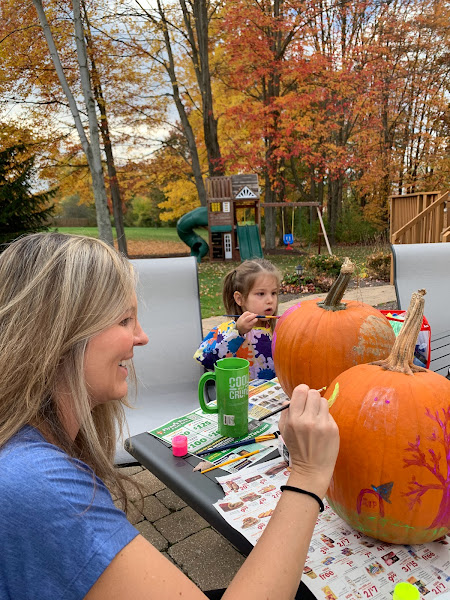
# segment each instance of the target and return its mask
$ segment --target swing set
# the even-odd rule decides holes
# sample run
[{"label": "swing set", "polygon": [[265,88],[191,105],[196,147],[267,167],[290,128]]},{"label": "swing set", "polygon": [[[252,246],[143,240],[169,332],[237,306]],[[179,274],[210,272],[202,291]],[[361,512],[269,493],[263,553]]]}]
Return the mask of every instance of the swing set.
[{"label": "swing set", "polygon": [[[320,252],[320,239],[323,235],[329,255],[333,255],[331,249],[325,228],[322,217],[322,205],[317,202],[274,202],[272,203],[261,203],[261,208],[270,207],[281,208],[282,212],[282,220],[283,242],[288,250],[293,250],[292,245],[294,241],[294,209],[304,207],[315,207],[317,212],[318,217],[320,224],[321,232],[319,232],[319,254]],[[285,208],[288,206],[292,208],[291,231],[290,233],[286,233],[285,226]]]},{"label": "swing set", "polygon": [[292,216],[291,233],[286,233],[285,230],[285,207],[282,207],[282,220],[283,238],[283,242],[286,246],[287,251],[288,250],[293,250],[292,245],[294,241],[294,208],[292,208]]}]

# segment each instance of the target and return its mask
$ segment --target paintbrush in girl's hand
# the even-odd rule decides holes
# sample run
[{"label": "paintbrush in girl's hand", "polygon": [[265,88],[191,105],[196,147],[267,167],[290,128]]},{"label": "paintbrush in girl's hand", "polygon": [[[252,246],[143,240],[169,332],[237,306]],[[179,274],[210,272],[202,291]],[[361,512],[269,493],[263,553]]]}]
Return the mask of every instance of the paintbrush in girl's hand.
[{"label": "paintbrush in girl's hand", "polygon": [[[285,405],[278,408],[264,416],[256,420],[260,422],[286,409],[290,406],[290,403]],[[321,392],[326,390],[326,386],[325,386],[315,391]],[[329,403],[330,405],[330,400]]]},{"label": "paintbrush in girl's hand", "polygon": [[[261,319],[279,319],[281,315],[256,315],[256,318]],[[232,318],[238,318],[243,315],[223,315],[221,316]]]}]

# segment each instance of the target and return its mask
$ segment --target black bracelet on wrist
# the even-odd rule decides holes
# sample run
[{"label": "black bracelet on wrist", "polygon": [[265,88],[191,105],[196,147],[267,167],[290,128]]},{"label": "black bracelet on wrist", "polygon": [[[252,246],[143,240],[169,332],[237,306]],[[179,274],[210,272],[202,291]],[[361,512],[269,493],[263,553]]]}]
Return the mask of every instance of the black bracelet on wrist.
[{"label": "black bracelet on wrist", "polygon": [[303,494],[308,495],[313,498],[318,502],[319,506],[319,512],[323,512],[325,507],[321,499],[315,494],[311,492],[304,490],[300,488],[288,485],[283,485],[279,487],[281,491],[292,491]]}]

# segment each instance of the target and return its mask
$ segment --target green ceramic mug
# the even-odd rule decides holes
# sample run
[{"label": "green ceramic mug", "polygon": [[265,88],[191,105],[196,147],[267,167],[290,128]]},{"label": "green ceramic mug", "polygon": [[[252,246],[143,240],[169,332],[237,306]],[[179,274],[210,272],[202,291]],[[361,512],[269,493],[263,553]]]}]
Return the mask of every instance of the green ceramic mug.
[{"label": "green ceramic mug", "polygon": [[[199,381],[198,389],[200,406],[205,413],[218,413],[218,428],[221,435],[234,438],[244,436],[248,433],[248,398],[249,376],[249,363],[246,359],[230,357],[218,360],[215,365],[215,372],[210,372],[203,374]],[[204,391],[205,383],[209,380],[215,380],[216,387],[217,407],[211,407],[205,402]]]}]

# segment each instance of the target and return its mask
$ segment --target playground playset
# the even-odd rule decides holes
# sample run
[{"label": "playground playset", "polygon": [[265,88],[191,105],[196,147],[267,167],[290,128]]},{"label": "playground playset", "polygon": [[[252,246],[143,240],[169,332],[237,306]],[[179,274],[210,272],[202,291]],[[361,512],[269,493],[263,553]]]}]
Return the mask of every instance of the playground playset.
[{"label": "playground playset", "polygon": [[[191,249],[191,255],[196,256],[198,262],[209,253],[210,261],[224,261],[231,260],[238,261],[263,256],[260,235],[260,192],[257,174],[241,174],[237,175],[206,178],[207,202],[207,207],[199,207],[180,218],[177,224],[177,231],[179,236]],[[194,231],[194,227],[208,227],[209,237],[209,244]]]},{"label": "playground playset", "polygon": [[[263,256],[260,231],[260,207],[270,206],[282,209],[283,241],[288,249],[292,249],[294,224],[294,210],[298,207],[307,206],[316,208],[322,231],[330,255],[331,251],[321,215],[321,207],[319,203],[311,202],[268,203],[260,205],[260,191],[257,174],[236,174],[238,175],[210,177],[206,179],[207,207],[199,207],[181,217],[177,224],[178,235],[191,249],[191,255],[195,256],[198,262],[208,254],[211,261],[239,261]],[[288,205],[292,211],[291,233],[287,233],[285,229],[284,211]],[[208,227],[208,243],[193,230],[199,227]]]},{"label": "playground playset", "polygon": [[257,174],[240,174],[227,177],[213,177],[206,179],[208,210],[210,260],[215,261],[231,260],[238,261],[263,256],[260,237],[260,192]]}]

